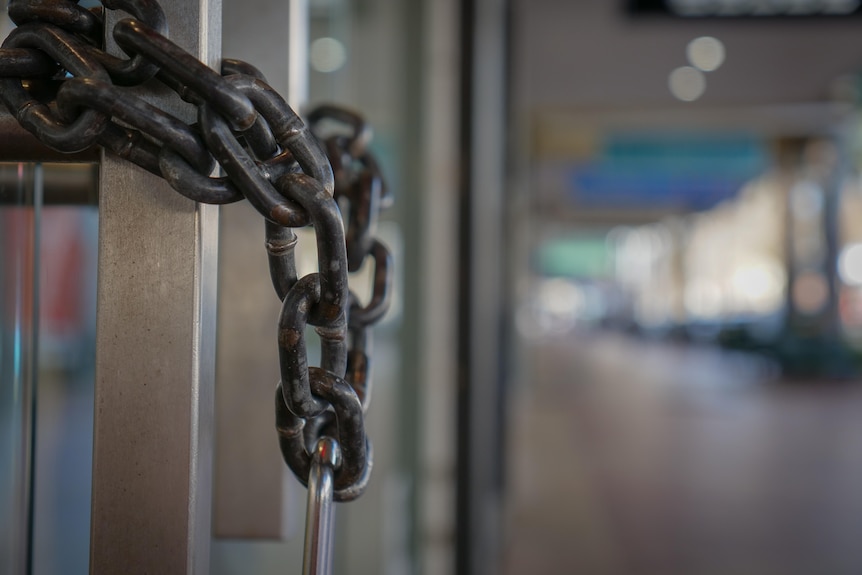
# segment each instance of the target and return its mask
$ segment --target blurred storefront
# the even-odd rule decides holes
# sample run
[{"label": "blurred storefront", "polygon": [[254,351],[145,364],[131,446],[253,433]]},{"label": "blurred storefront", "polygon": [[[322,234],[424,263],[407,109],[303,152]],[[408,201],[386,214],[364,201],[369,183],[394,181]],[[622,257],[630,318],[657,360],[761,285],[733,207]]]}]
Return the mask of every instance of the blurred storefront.
[{"label": "blurred storefront", "polygon": [[[509,398],[507,572],[674,573],[851,573],[861,560],[843,534],[859,528],[858,512],[857,495],[844,481],[860,472],[850,441],[858,435],[859,361],[854,270],[859,209],[859,70],[852,38],[859,26],[859,2],[690,2],[634,0],[616,5],[599,3],[515,2],[513,76],[520,174],[512,193],[519,210],[511,215],[523,252],[514,265],[517,345]],[[549,39],[567,37],[563,48]]]}]

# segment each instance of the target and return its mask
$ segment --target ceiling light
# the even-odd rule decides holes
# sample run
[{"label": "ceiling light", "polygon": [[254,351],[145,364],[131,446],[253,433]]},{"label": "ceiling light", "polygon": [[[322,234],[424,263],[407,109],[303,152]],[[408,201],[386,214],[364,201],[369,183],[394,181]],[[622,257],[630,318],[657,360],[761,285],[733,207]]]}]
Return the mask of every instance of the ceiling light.
[{"label": "ceiling light", "polygon": [[706,86],[706,80],[704,74],[696,68],[689,66],[683,66],[672,71],[669,77],[668,83],[671,93],[680,100],[687,101],[693,101],[701,97],[705,90]]},{"label": "ceiling light", "polygon": [[686,50],[687,57],[692,66],[704,72],[710,72],[715,70],[721,66],[725,58],[725,49],[723,43],[714,37],[705,36],[696,38],[689,43]]},{"label": "ceiling light", "polygon": [[329,73],[337,71],[346,64],[347,54],[344,46],[338,39],[327,37],[323,37],[315,40],[311,43],[310,50],[310,60],[312,68],[317,71],[323,73]]}]

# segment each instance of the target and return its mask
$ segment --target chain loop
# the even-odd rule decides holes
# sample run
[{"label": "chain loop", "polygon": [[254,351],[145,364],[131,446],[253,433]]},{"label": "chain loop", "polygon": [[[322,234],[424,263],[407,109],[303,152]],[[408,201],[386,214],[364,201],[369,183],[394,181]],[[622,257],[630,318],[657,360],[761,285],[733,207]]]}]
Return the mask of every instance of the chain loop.
[{"label": "chain loop", "polygon": [[10,18],[18,27],[32,22],[52,24],[75,34],[83,36],[92,43],[101,43],[102,24],[98,16],[94,13],[73,2],[59,2],[55,0],[10,0],[8,4],[8,14]]},{"label": "chain loop", "polygon": [[0,77],[18,77],[22,78],[49,77],[54,75],[59,69],[58,65],[51,58],[39,51],[30,49],[5,47],[2,51],[3,56],[0,60]]},{"label": "chain loop", "polygon": [[[292,413],[305,419],[317,416],[329,407],[312,393],[311,388],[306,346],[304,335],[310,310],[320,299],[320,283],[317,275],[309,275],[301,279],[293,285],[284,300],[280,317],[278,338],[282,385],[287,384],[287,388],[283,393],[285,403]],[[335,363],[331,355],[334,350],[332,346],[322,346],[323,363]]]},{"label": "chain loop", "polygon": [[387,312],[391,303],[392,285],[392,258],[386,246],[378,240],[374,240],[369,254],[373,260],[374,266],[372,293],[371,300],[365,306],[361,305],[355,295],[352,295],[350,314],[350,328],[364,328],[379,322]]},{"label": "chain loop", "polygon": [[[114,82],[118,85],[127,86],[139,85],[151,79],[159,70],[158,62],[147,59],[144,55],[131,52],[121,44],[117,36],[118,25],[114,30],[114,37],[120,47],[130,55],[129,59],[119,58],[99,49],[93,49],[93,55],[106,69]],[[166,35],[168,31],[167,21],[164,13],[159,5],[153,0],[103,0],[103,6],[113,10],[122,10],[134,16],[155,33]],[[134,22],[128,19],[124,22]],[[97,43],[102,43],[100,38]]]},{"label": "chain loop", "polygon": [[[50,147],[59,151],[69,153],[79,152],[91,146],[108,123],[108,116],[95,110],[86,110],[76,119],[68,124],[61,121],[49,107],[29,94],[18,78],[8,77],[0,79],[0,98],[21,125]],[[3,44],[3,48],[37,48],[74,76],[95,78],[107,82],[110,78],[102,66],[89,57],[84,43],[77,37],[49,24],[26,24],[13,30]]]},{"label": "chain loop", "polygon": [[89,107],[154,137],[166,147],[179,154],[198,171],[209,174],[214,168],[215,162],[197,133],[182,121],[139,98],[125,98],[121,88],[90,78],[74,78],[63,83],[57,95],[57,106],[61,119],[75,118],[80,110]]},{"label": "chain loop", "polygon": [[[116,24],[113,35],[119,46],[128,52],[147,58],[160,67],[160,78],[167,78],[182,85],[178,92],[184,99],[203,101],[217,110],[234,129],[241,131],[248,129],[254,122],[256,117],[254,109],[250,101],[237,91],[217,72],[208,67],[193,56],[141,21],[125,18]],[[190,93],[201,100],[196,100]]]},{"label": "chain loop", "polygon": [[[219,71],[212,70],[170,40],[165,15],[156,0],[102,0],[103,10],[87,10],[71,0],[11,0],[8,11],[18,26],[0,47],[0,99],[21,125],[54,150],[73,153],[97,145],[165,179],[172,188],[193,201],[222,205],[246,198],[264,218],[267,254],[272,284],[282,304],[278,330],[278,348],[281,379],[276,388],[276,424],[282,456],[303,485],[308,483],[311,462],[320,445],[332,445],[342,454],[333,464],[334,500],[349,501],[363,494],[372,469],[372,445],[365,432],[364,417],[370,395],[370,326],[380,320],[389,306],[392,278],[391,254],[375,236],[379,212],[391,199],[369,148],[371,129],[358,113],[327,104],[310,112],[308,127],[253,65],[225,58]],[[162,84],[195,109],[198,124],[189,124],[144,99],[152,82]],[[318,253],[317,272],[299,278],[296,270],[297,228],[313,226]],[[360,270],[370,255],[374,267],[372,296],[365,306],[349,288],[348,274]],[[124,11],[131,16],[118,22],[110,33],[128,58],[113,57],[102,49],[104,9]],[[305,332],[312,325],[320,338],[321,366],[309,366]],[[225,176],[212,175],[217,166]]]},{"label": "chain loop", "polygon": [[[314,437],[335,436],[342,453],[342,461],[335,474],[335,500],[344,502],[353,500],[361,496],[367,486],[373,465],[373,449],[370,441],[363,433],[359,433],[363,416],[362,406],[352,388],[342,379],[323,371],[321,377],[311,376],[315,393],[328,401],[334,406],[337,431],[332,433],[327,416],[334,412],[324,412],[317,418],[303,419],[295,415],[284,403],[281,382],[276,391],[276,427],[278,432],[280,449],[286,462],[302,485],[307,486]],[[307,439],[303,432],[306,426],[315,429]],[[315,373],[319,373],[319,368],[311,368]]]}]

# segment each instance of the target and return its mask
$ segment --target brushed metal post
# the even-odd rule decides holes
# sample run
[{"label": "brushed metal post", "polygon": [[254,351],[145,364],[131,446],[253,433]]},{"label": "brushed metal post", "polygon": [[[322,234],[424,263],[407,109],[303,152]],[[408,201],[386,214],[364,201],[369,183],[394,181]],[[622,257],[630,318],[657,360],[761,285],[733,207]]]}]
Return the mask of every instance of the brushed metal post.
[{"label": "brushed metal post", "polygon": [[504,200],[507,194],[506,169],[506,87],[507,0],[467,0],[462,13],[462,46],[464,50],[465,110],[462,144],[467,173],[461,208],[464,275],[462,279],[459,371],[463,379],[459,382],[458,465],[456,575],[486,575],[499,573],[502,544],[502,477],[503,447],[500,431],[503,427],[505,378],[500,359],[505,354],[506,240]]},{"label": "brushed metal post", "polygon": [[[216,273],[218,209],[212,206],[198,205],[180,196],[161,180],[128,163],[104,153],[101,167],[95,417],[90,572],[96,575],[176,574],[209,574]],[[173,41],[213,67],[220,58],[221,0],[177,0],[163,3]],[[172,99],[158,102],[192,121],[193,110]]]},{"label": "brushed metal post", "polygon": [[[275,432],[272,396],[280,376],[276,341],[277,325],[281,304],[270,282],[265,243],[263,219],[246,201],[222,207],[220,226],[220,255],[218,360],[217,364],[216,427],[213,534],[220,538],[287,539],[297,531],[301,513],[296,484],[281,457]],[[294,46],[299,39],[307,44],[307,0],[224,0],[224,56],[249,61],[262,71],[271,85],[282,94],[288,93],[288,102],[295,108],[302,103],[307,82],[303,77],[307,69],[307,46]],[[266,38],[267,42],[253,41],[249,38]]]}]

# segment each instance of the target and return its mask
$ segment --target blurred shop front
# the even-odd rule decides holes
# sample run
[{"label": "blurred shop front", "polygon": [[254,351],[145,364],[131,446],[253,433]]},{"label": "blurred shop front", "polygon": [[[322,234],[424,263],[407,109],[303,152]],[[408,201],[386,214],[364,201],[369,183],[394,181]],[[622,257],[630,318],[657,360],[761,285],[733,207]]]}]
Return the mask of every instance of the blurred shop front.
[{"label": "blurred shop front", "polygon": [[862,191],[859,168],[859,58],[853,39],[862,25],[859,2],[705,2],[635,0],[618,3],[514,2],[512,83],[520,137],[515,138],[520,177],[513,189],[510,217],[523,250],[512,274],[517,357],[510,370],[506,553],[508,573],[852,573],[862,565],[862,558],[846,534],[862,529],[861,500],[852,485],[860,476],[858,411],[861,407],[857,265]]}]

